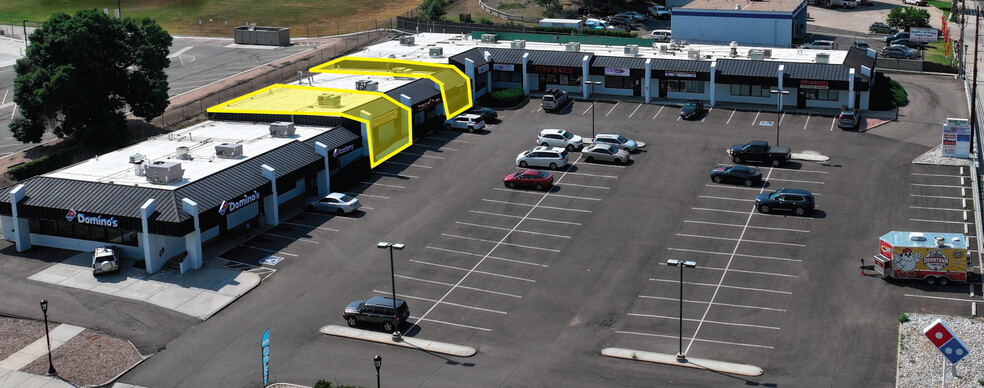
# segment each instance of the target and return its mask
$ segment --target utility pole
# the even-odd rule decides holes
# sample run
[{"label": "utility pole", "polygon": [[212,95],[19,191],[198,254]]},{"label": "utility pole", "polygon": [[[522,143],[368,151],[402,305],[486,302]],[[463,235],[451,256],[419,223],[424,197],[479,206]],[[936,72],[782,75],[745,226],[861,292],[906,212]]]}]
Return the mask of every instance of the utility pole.
[{"label": "utility pole", "polygon": [[977,147],[974,147],[976,130],[978,130],[976,113],[977,103],[977,85],[979,41],[979,32],[980,10],[980,6],[975,6],[975,38],[973,44],[974,48],[972,85],[971,98],[971,103],[970,126],[971,124],[970,142],[972,150],[976,153],[978,158],[982,156]]}]

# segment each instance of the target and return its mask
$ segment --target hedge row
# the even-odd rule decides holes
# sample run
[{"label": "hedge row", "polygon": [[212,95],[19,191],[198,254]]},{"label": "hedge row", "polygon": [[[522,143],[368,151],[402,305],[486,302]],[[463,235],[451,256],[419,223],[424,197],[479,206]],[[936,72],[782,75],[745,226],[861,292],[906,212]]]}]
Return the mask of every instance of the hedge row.
[{"label": "hedge row", "polygon": [[56,152],[8,169],[5,175],[9,178],[15,181],[20,181],[38,175],[53,171],[72,164],[75,162],[75,156],[79,151],[79,147],[74,147],[62,150]]},{"label": "hedge row", "polygon": [[580,30],[568,27],[543,27],[537,26],[532,28],[533,30],[541,32],[570,34],[572,32],[583,35],[596,35],[603,36],[626,37],[632,38],[637,36],[627,31],[617,30],[595,29],[584,28]]},{"label": "hedge row", "polygon": [[521,103],[525,98],[522,88],[512,88],[510,89],[498,90],[486,95],[484,105],[496,107],[512,107]]}]

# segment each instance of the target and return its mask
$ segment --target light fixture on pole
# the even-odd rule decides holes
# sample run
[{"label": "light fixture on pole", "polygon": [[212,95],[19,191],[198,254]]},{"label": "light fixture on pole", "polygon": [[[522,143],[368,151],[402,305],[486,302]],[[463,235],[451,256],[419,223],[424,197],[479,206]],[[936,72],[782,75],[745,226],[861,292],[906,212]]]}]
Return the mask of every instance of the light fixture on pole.
[{"label": "light fixture on pole", "polygon": [[382,360],[381,356],[377,355],[373,357],[374,363],[374,365],[376,370],[377,384],[377,388],[380,388],[380,374],[379,372],[381,367],[382,361]]},{"label": "light fixture on pole", "polygon": [[594,96],[594,89],[595,85],[600,85],[603,83],[599,81],[586,81],[584,82],[591,85],[591,93],[590,93],[592,100],[592,105],[591,109],[592,113],[592,140],[595,135],[595,104],[596,100]]},{"label": "light fixture on pole", "polygon": [[679,317],[679,346],[676,358],[678,362],[686,362],[686,357],[683,351],[682,343],[683,321],[683,267],[692,268],[696,268],[696,262],[692,261],[682,261],[674,259],[670,259],[666,261],[668,266],[676,266],[680,268],[680,280]]},{"label": "light fixture on pole", "polygon": [[49,332],[48,327],[47,310],[48,304],[47,300],[43,300],[40,302],[40,306],[43,313],[45,326],[45,334],[47,345],[49,366],[48,373],[49,376],[53,376],[57,374],[52,362],[50,340]]},{"label": "light fixture on pole", "polygon": [[789,90],[783,90],[780,86],[779,88],[770,90],[770,94],[778,94],[778,105],[776,127],[777,130],[776,135],[776,146],[780,145],[779,144],[779,134],[781,122],[782,106],[783,95],[789,94]]},{"label": "light fixture on pole", "polygon": [[[384,249],[389,249],[391,268],[392,295],[393,307],[393,311],[394,315],[397,315],[396,295],[395,286],[395,271],[393,255],[393,250],[404,250],[405,244],[401,243],[379,242],[377,244],[377,248]],[[398,340],[402,334],[399,331],[399,322],[397,322],[394,328],[393,339]]]}]

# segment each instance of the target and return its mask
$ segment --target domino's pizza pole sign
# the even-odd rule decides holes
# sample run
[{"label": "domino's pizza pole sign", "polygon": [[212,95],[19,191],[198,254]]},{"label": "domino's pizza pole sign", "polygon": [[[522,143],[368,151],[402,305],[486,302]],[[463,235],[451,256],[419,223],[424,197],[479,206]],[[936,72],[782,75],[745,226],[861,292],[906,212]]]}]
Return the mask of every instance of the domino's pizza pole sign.
[{"label": "domino's pizza pole sign", "polygon": [[952,364],[956,364],[969,354],[969,349],[965,343],[940,319],[936,319],[935,321],[923,329],[924,334],[931,342],[935,346],[936,346],[946,359]]}]

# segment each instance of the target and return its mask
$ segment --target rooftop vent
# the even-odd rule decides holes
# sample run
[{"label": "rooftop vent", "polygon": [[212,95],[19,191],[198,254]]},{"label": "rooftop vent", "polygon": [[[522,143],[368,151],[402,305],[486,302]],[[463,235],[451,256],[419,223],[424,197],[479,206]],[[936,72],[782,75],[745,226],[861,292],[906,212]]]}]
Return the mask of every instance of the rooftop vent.
[{"label": "rooftop vent", "polygon": [[336,108],[340,107],[340,102],[341,96],[337,94],[329,93],[324,93],[318,96],[317,101],[318,106],[328,108]]},{"label": "rooftop vent", "polygon": [[569,42],[564,44],[565,48],[565,51],[572,52],[579,52],[580,50],[580,42]]},{"label": "rooftop vent", "polygon": [[243,148],[242,144],[223,143],[215,145],[215,149],[217,156],[224,158],[234,158],[243,155]]},{"label": "rooftop vent", "polygon": [[429,48],[429,56],[433,58],[440,57],[444,56],[443,55],[443,48],[441,47],[433,47]]},{"label": "rooftop vent", "polygon": [[370,80],[357,80],[356,83],[356,90],[374,91],[378,91],[378,82]]},{"label": "rooftop vent", "polygon": [[186,160],[192,160],[192,157],[190,153],[189,147],[185,146],[180,146],[176,148],[175,158],[177,159]]},{"label": "rooftop vent", "polygon": [[525,49],[526,45],[526,41],[524,40],[515,40],[510,43],[510,47],[513,49]]},{"label": "rooftop vent", "polygon": [[274,122],[270,124],[269,128],[271,136],[278,137],[289,137],[295,135],[295,127],[294,123],[290,122]]},{"label": "rooftop vent", "polygon": [[700,57],[700,51],[698,50],[690,49],[692,50],[688,50],[688,59],[699,59]]},{"label": "rooftop vent", "polygon": [[145,161],[145,157],[143,154],[137,153],[130,156],[129,159],[130,163],[134,165],[134,172],[135,176],[144,176],[144,169],[143,162]]},{"label": "rooftop vent", "polygon": [[482,34],[481,38],[481,42],[486,43],[497,43],[497,34]]},{"label": "rooftop vent", "polygon": [[659,50],[661,54],[666,54],[668,50],[668,45],[664,44],[660,44],[659,46]]},{"label": "rooftop vent", "polygon": [[733,40],[730,44],[730,57],[734,58],[738,56],[737,52],[738,46],[738,42]]},{"label": "rooftop vent", "polygon": [[402,45],[406,45],[410,46],[414,45],[415,41],[415,37],[413,36],[404,36],[400,37],[400,44]]},{"label": "rooftop vent", "polygon": [[937,246],[937,247],[942,248],[945,246],[946,241],[944,237],[940,236],[936,236],[935,238],[935,242]]},{"label": "rooftop vent", "polygon": [[145,170],[147,181],[151,183],[160,184],[168,184],[174,182],[181,181],[183,176],[184,171],[181,167],[181,163],[177,162],[157,161],[147,165]]},{"label": "rooftop vent", "polygon": [[639,49],[638,45],[628,45],[624,47],[624,54],[627,55],[636,55],[639,53]]},{"label": "rooftop vent", "polygon": [[768,48],[764,49],[762,49],[764,58],[771,58],[772,56],[772,49]]},{"label": "rooftop vent", "polygon": [[817,53],[816,56],[815,63],[821,64],[825,64],[829,63],[829,59],[830,55],[829,53]]},{"label": "rooftop vent", "polygon": [[748,55],[749,59],[754,60],[763,60],[764,58],[764,51],[760,49],[753,49],[749,50]]},{"label": "rooftop vent", "polygon": [[914,232],[910,233],[910,240],[913,241],[924,241],[926,240],[924,234],[919,232]]}]

